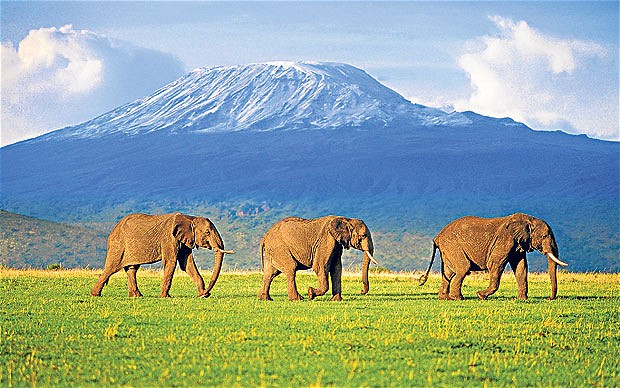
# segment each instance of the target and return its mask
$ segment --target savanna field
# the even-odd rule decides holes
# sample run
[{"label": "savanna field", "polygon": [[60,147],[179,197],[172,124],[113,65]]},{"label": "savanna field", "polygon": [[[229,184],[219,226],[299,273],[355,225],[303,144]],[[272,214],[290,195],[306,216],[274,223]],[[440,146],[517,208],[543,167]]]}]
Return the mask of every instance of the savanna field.
[{"label": "savanna field", "polygon": [[[101,298],[88,295],[100,271],[52,271],[0,269],[0,386],[91,386],[98,385],[145,386],[505,386],[576,386],[611,387],[620,385],[620,274],[559,273],[559,299],[548,302],[549,282],[546,274],[531,274],[529,301],[516,300],[516,283],[511,273],[506,273],[498,292],[486,301],[478,301],[474,292],[487,286],[487,274],[469,276],[463,284],[464,301],[438,301],[436,295],[441,278],[436,273],[422,288],[417,285],[418,274],[371,274],[369,295],[358,295],[362,285],[359,273],[348,273],[343,280],[343,302],[329,302],[329,294],[312,301],[288,302],[284,276],[275,279],[272,288],[273,303],[256,299],[262,276],[258,273],[223,273],[209,299],[197,299],[194,285],[186,274],[176,272],[169,299],[158,299],[161,271],[140,270],[137,279],[144,298],[129,299],[125,273],[113,275]],[[297,285],[302,295],[317,277],[300,272]]]}]

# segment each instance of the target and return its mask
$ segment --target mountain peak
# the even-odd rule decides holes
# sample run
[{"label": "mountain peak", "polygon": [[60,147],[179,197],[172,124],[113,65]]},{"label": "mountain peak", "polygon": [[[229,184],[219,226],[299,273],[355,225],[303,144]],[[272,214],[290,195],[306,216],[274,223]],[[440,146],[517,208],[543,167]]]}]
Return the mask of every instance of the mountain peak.
[{"label": "mountain peak", "polygon": [[255,63],[227,66],[205,67],[196,68],[192,72],[202,73],[212,71],[263,71],[267,70],[275,74],[279,72],[288,72],[292,71],[301,74],[319,76],[329,76],[333,77],[340,76],[350,76],[354,74],[370,77],[365,71],[361,69],[348,64],[335,62],[299,61],[271,61]]},{"label": "mountain peak", "polygon": [[467,117],[457,113],[448,114],[440,110],[413,104],[396,92],[380,83],[363,70],[347,64],[328,62],[287,62],[283,61],[243,65],[197,68],[142,99],[129,103],[87,122],[52,133],[52,137],[97,137],[113,134],[135,135],[157,131],[166,131],[170,133],[288,130],[332,129],[349,127],[358,128],[383,128],[396,123],[406,123],[411,126],[456,125],[472,124]]},{"label": "mountain peak", "polygon": [[294,69],[301,72],[310,73],[326,73],[338,68],[344,68],[359,71],[364,71],[349,64],[334,62],[304,61],[269,61],[267,62],[262,62],[243,65],[235,65],[230,67],[237,68],[260,67],[281,68],[286,70],[290,69]]}]

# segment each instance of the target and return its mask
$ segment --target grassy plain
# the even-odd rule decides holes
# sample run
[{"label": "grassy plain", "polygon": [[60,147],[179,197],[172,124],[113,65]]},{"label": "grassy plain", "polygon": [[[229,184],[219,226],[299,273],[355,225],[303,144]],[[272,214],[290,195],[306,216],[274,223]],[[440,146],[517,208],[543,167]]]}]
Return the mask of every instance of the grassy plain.
[{"label": "grassy plain", "polygon": [[[486,275],[469,276],[464,284],[465,301],[438,301],[436,295],[440,276],[431,277],[425,286],[419,287],[413,274],[376,274],[371,277],[371,292],[362,297],[359,273],[344,276],[343,302],[328,302],[328,295],[314,301],[288,302],[283,275],[275,279],[272,289],[273,302],[257,301],[261,273],[223,273],[210,299],[196,299],[194,286],[185,274],[176,273],[169,300],[157,298],[161,276],[159,271],[138,271],[138,281],[145,298],[128,299],[124,274],[113,275],[101,298],[90,297],[89,292],[98,275],[97,271],[21,271],[2,269],[0,275],[0,386],[92,386],[96,385],[151,386],[488,386],[620,386],[620,274],[559,274],[559,300],[550,301],[547,275],[531,275],[529,301],[516,300],[516,285],[511,274],[505,274],[500,290],[486,302],[475,299],[475,291],[486,286]],[[300,291],[317,282],[314,276],[301,273],[298,280]]]}]

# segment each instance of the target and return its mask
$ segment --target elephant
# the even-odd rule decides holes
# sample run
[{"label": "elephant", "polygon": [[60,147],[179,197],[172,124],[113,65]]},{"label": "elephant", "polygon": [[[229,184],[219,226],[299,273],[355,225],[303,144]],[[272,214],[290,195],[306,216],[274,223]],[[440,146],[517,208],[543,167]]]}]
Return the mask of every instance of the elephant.
[{"label": "elephant", "polygon": [[557,297],[557,265],[564,266],[569,264],[559,260],[558,247],[552,229],[545,221],[522,213],[516,213],[505,217],[495,218],[484,218],[469,216],[455,220],[442,229],[434,240],[433,252],[428,270],[420,279],[420,286],[425,283],[433,263],[437,249],[440,251],[442,263],[441,267],[442,281],[439,292],[439,299],[459,300],[463,298],[461,287],[464,277],[472,271],[489,270],[490,284],[486,289],[477,292],[478,299],[484,300],[498,290],[501,276],[507,264],[511,266],[517,281],[519,299],[527,299],[528,290],[526,253],[536,250],[548,257],[548,268],[551,284],[551,300]]},{"label": "elephant", "polygon": [[[111,275],[122,269],[126,271],[128,278],[129,297],[142,297],[137,285],[136,273],[140,265],[153,263],[161,260],[164,268],[160,297],[170,297],[169,292],[177,261],[182,270],[187,272],[198,288],[198,296],[204,298],[208,297],[220,274],[224,254],[233,254],[233,250],[225,250],[221,236],[212,222],[207,218],[191,216],[179,213],[160,215],[132,214],[125,217],[118,222],[110,233],[108,240],[108,248],[104,270],[91,291],[91,296],[101,296],[102,289],[107,283]],[[192,249],[201,247],[212,249],[215,253],[215,264],[210,282],[206,290],[203,278],[198,271],[193,258]]]},{"label": "elephant", "polygon": [[290,301],[303,300],[302,296],[298,293],[295,278],[297,270],[312,268],[317,275],[319,284],[318,289],[309,286],[308,293],[309,300],[325,294],[328,290],[328,275],[331,276],[333,302],[342,300],[341,292],[342,256],[343,249],[355,248],[364,252],[364,258],[362,272],[364,287],[362,294],[367,293],[369,289],[368,280],[368,270],[370,263],[378,264],[373,257],[374,249],[370,230],[362,220],[332,215],[314,219],[305,219],[297,217],[287,217],[274,224],[266,233],[260,243],[260,250],[263,273],[263,284],[258,296],[260,300],[272,300],[270,293],[270,285],[274,278],[281,273],[285,274],[288,286],[287,291]]}]

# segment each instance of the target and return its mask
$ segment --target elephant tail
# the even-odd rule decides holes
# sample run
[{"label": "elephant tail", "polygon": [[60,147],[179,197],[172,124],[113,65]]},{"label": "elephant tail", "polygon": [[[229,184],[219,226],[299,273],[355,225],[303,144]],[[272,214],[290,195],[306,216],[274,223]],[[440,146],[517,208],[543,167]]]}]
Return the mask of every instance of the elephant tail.
[{"label": "elephant tail", "polygon": [[260,247],[261,263],[261,270],[264,270],[264,249],[265,245],[264,243],[264,239],[265,238],[261,239]]},{"label": "elephant tail", "polygon": [[428,278],[429,273],[432,267],[438,247],[434,241],[433,246],[433,251],[429,266],[426,272],[419,280],[419,286],[421,286],[425,284]]}]

